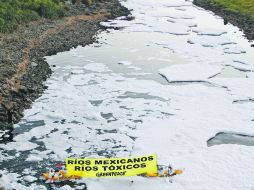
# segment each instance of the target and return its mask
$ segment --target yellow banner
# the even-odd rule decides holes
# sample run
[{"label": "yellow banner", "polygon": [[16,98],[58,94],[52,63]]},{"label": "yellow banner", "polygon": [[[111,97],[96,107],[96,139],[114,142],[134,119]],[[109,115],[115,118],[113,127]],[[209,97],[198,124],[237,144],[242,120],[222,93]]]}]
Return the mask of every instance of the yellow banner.
[{"label": "yellow banner", "polygon": [[134,176],[142,174],[151,173],[157,173],[157,157],[154,153],[154,155],[145,156],[132,158],[116,158],[82,159],[70,158],[66,159],[66,165],[68,176],[74,176],[90,178],[95,177],[121,177]]}]

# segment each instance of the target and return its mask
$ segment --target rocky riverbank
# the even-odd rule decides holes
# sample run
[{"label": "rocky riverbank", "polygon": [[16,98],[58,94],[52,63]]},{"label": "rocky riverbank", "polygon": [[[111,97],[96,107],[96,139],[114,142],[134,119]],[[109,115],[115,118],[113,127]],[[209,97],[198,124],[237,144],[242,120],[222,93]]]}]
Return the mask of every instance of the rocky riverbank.
[{"label": "rocky riverbank", "polygon": [[[238,28],[242,29],[246,37],[250,40],[254,40],[254,21],[249,17],[238,12],[234,12],[227,9],[224,6],[212,3],[208,0],[195,0],[192,2],[196,5],[206,9],[209,10],[213,11],[216,14],[224,18],[224,23],[227,24],[228,22],[234,25],[240,27]],[[254,44],[251,45],[254,46]]]},{"label": "rocky riverbank", "polygon": [[110,0],[102,2],[98,2],[90,6],[80,5],[69,5],[69,16],[55,20],[42,20],[30,23],[24,26],[20,26],[13,34],[0,34],[0,129],[9,129],[22,118],[24,109],[29,108],[34,100],[39,97],[43,90],[48,88],[42,84],[51,74],[51,70],[44,57],[56,54],[56,53],[68,50],[79,45],[85,46],[92,43],[96,40],[95,35],[102,28],[99,23],[106,20],[129,14],[129,12],[126,8],[122,7],[118,0]]}]

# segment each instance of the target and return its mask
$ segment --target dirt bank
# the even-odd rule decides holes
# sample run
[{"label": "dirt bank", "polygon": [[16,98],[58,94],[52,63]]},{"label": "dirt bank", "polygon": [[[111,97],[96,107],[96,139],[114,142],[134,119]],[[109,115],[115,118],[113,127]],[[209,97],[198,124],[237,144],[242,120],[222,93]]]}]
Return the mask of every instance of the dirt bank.
[{"label": "dirt bank", "polygon": [[85,46],[86,45],[95,42],[95,35],[102,27],[98,24],[102,21],[129,14],[128,10],[120,5],[120,3],[116,0],[109,0],[104,2],[98,3],[88,7],[84,5],[69,5],[70,7],[69,16],[58,20],[42,20],[30,23],[24,26],[20,26],[13,34],[0,34],[0,129],[5,129],[12,128],[13,124],[18,122],[22,118],[24,109],[29,108],[34,100],[39,97],[43,90],[47,88],[43,83],[51,73],[49,66],[43,57],[53,55],[59,52],[66,51],[79,45]]},{"label": "dirt bank", "polygon": [[[216,4],[212,4],[211,1],[207,0],[195,0],[192,2],[196,5],[206,9],[209,10],[213,11],[216,14],[224,18],[224,23],[227,24],[228,22],[234,25],[240,27],[238,28],[242,29],[246,37],[250,40],[254,40],[254,24],[253,20],[249,17],[241,14],[242,13],[231,11],[220,5]],[[254,46],[254,44],[251,45]]]}]

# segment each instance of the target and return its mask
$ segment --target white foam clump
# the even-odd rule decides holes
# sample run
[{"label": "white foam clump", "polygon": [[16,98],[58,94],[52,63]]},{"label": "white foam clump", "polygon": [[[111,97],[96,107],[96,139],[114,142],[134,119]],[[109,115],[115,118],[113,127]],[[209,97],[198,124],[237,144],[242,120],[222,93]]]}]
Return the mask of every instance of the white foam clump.
[{"label": "white foam clump", "polygon": [[154,32],[166,33],[178,35],[188,35],[190,30],[191,29],[187,26],[182,24],[166,22],[166,23],[163,24],[159,23],[152,25],[151,28],[152,28]]},{"label": "white foam clump", "polygon": [[44,159],[40,157],[35,155],[29,155],[29,157],[25,160],[31,162],[36,161],[34,162],[38,161],[42,161]]},{"label": "white foam clump", "polygon": [[167,21],[172,23],[176,23],[184,25],[188,27],[194,28],[192,27],[197,27],[198,24],[196,24],[198,23],[192,20],[187,19],[183,20],[172,19],[168,19]]},{"label": "white foam clump", "polygon": [[74,69],[76,70],[72,70],[71,73],[74,74],[83,74],[85,72],[81,69],[77,70],[79,69]]},{"label": "white foam clump", "polygon": [[130,66],[127,68],[132,69],[137,71],[142,70],[141,68],[133,66]]},{"label": "white foam clump", "polygon": [[145,19],[145,24],[141,25],[135,25],[132,27],[127,28],[127,31],[134,32],[151,32],[166,33],[176,35],[187,35],[189,34],[190,28],[186,22],[188,21],[179,22],[181,21],[176,20],[175,19],[173,23],[166,19],[158,20],[156,18],[147,16],[146,21]]},{"label": "white foam clump", "polygon": [[174,19],[193,19],[196,17],[189,14],[186,14],[185,11],[182,11],[170,8],[160,8],[158,9],[154,9],[154,10],[149,12],[148,15],[161,18],[162,17],[168,17]]},{"label": "white foam clump", "polygon": [[213,36],[201,35],[197,35],[199,36],[194,36],[189,38],[188,41],[189,43],[194,44],[199,44],[206,47],[212,47],[222,45],[233,44],[235,43],[231,41],[228,37],[224,36]]},{"label": "white foam clump", "polygon": [[224,53],[231,54],[237,54],[246,53],[246,51],[242,48],[238,46],[229,46],[231,47],[227,47],[224,49]]},{"label": "white foam clump", "polygon": [[[253,82],[253,78],[231,78],[230,80],[226,78],[214,78],[209,80],[214,83],[222,86],[226,86],[230,91],[231,92],[231,96],[235,99],[250,99],[248,98],[254,99],[254,93]],[[244,111],[241,113],[246,114],[248,114]],[[253,103],[250,103],[250,106],[253,106]],[[253,112],[251,111],[247,113],[249,114]],[[247,109],[247,105],[249,104],[245,104]],[[253,119],[248,119],[251,120]],[[242,130],[244,130],[243,128]]]},{"label": "white foam clump", "polygon": [[219,66],[212,65],[203,63],[189,63],[191,64],[172,65],[174,66],[167,67],[159,70],[159,73],[165,77],[169,82],[184,82],[188,81],[189,82],[202,81],[206,81],[210,78],[220,73],[222,68]]},{"label": "white foam clump", "polygon": [[156,1],[152,0],[141,0],[139,1],[130,1],[127,3],[133,3],[133,2],[140,6],[141,7],[152,7],[156,6],[163,7],[180,7],[186,4],[187,2],[184,0],[169,0],[171,1],[165,0]]},{"label": "white foam clump", "polygon": [[227,31],[225,30],[220,29],[206,28],[195,28],[193,29],[192,30],[192,31],[198,33],[196,34],[201,35],[216,36],[220,36],[227,33]]},{"label": "white foam clump", "polygon": [[225,64],[226,66],[230,66],[240,71],[247,72],[253,72],[254,70],[254,65],[249,64],[245,64],[238,62],[234,62]]},{"label": "white foam clump", "polygon": [[251,72],[247,74],[247,77],[250,78],[254,79],[254,72]]},{"label": "white foam clump", "polygon": [[90,63],[85,66],[83,68],[87,70],[98,72],[110,72],[111,70],[106,67],[106,65],[102,63]]},{"label": "white foam clump", "polygon": [[74,189],[69,186],[70,185],[65,185],[61,187],[60,186],[59,190],[72,190]]},{"label": "white foam clump", "polygon": [[[138,12],[134,11],[132,14],[136,19],[131,21],[121,20],[115,20],[108,22],[102,22],[101,24],[108,27],[128,27],[124,29],[127,31],[134,32],[152,32],[167,33],[175,35],[188,35],[190,30],[190,27],[196,26],[196,24],[192,22],[188,22],[187,20],[192,20],[194,17],[190,15],[185,13],[184,11],[180,11],[169,7],[172,5],[170,1],[165,7],[156,9],[157,8],[153,8],[151,11],[147,12],[145,18],[142,11]],[[166,18],[170,18],[175,21],[174,23],[168,22],[166,22],[165,18],[163,21],[162,17]],[[134,3],[140,6],[140,4],[136,2]]]},{"label": "white foam clump", "polygon": [[138,72],[129,72],[131,73],[127,73],[127,75],[131,75],[132,77],[132,75],[136,76],[140,76],[151,75],[152,73]]},{"label": "white foam clump", "polygon": [[23,177],[24,180],[28,182],[33,182],[37,180],[37,178],[33,176],[27,176]]},{"label": "white foam clump", "polygon": [[2,148],[6,150],[14,150],[14,149],[18,151],[23,151],[35,149],[37,146],[38,148],[38,145],[30,142],[28,141],[24,141],[26,142],[19,141],[21,142],[11,142],[7,144],[0,144],[0,148]]},{"label": "white foam clump", "polygon": [[119,61],[118,64],[128,66],[134,64],[130,61]]},{"label": "white foam clump", "polygon": [[[15,173],[11,173],[5,170],[0,170],[0,174],[2,175],[0,178],[0,188],[3,187],[9,189],[27,190],[36,190],[34,189],[46,190],[47,188],[45,186],[41,185],[32,184],[28,186],[26,186],[18,182],[19,181],[21,180],[21,176],[20,175]],[[27,181],[32,182],[38,179],[32,176],[27,176],[25,177],[24,177]]]},{"label": "white foam clump", "polygon": [[248,65],[249,64],[254,64],[254,61],[249,59],[246,57],[240,56],[242,57],[239,56],[237,56],[233,58],[233,62],[235,62]]}]

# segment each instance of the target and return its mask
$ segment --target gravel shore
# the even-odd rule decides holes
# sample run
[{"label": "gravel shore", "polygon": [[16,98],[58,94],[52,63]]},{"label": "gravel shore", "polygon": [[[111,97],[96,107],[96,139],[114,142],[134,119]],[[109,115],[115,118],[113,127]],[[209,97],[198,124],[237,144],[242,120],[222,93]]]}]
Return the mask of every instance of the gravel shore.
[{"label": "gravel shore", "polygon": [[102,28],[99,23],[103,21],[121,16],[127,16],[130,12],[125,8],[116,0],[110,0],[96,3],[92,6],[78,5],[69,5],[69,16],[55,20],[42,20],[30,23],[19,27],[13,34],[0,34],[0,129],[11,129],[15,123],[19,122],[23,115],[23,111],[31,106],[32,102],[42,94],[43,90],[48,88],[42,84],[51,74],[51,70],[44,57],[68,50],[79,45],[84,46],[93,43],[96,39],[95,35]]}]

